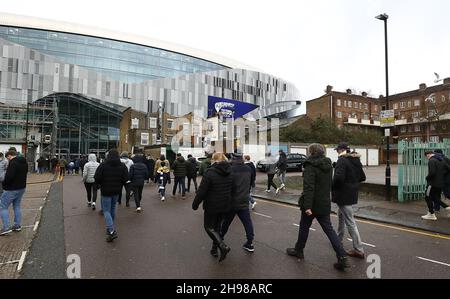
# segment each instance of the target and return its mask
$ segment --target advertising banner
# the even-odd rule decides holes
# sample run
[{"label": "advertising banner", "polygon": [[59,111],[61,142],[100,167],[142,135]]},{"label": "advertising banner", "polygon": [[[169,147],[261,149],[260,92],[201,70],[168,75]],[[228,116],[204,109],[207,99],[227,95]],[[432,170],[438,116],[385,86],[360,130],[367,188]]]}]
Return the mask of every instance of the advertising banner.
[{"label": "advertising banner", "polygon": [[259,106],[235,100],[228,99],[211,96],[208,96],[208,118],[213,117],[220,115],[224,119],[232,118],[237,119],[250,112],[258,108]]}]

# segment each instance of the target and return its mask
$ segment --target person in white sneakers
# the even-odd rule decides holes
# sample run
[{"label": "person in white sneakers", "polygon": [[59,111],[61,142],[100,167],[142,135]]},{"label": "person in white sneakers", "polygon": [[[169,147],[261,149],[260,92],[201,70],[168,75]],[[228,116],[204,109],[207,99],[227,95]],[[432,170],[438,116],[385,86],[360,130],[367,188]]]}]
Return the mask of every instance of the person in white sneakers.
[{"label": "person in white sneakers", "polygon": [[170,170],[166,165],[166,164],[163,160],[160,164],[160,168],[157,170],[155,179],[158,184],[158,193],[159,193],[161,197],[161,201],[163,201],[163,203],[165,199],[165,195],[166,183],[170,184],[171,182],[170,174]]},{"label": "person in white sneakers", "polygon": [[426,178],[427,183],[426,194],[425,199],[429,210],[427,214],[421,217],[426,220],[437,220],[435,213],[434,207],[434,203],[440,201],[442,190],[444,186],[444,178],[447,172],[447,168],[445,164],[433,151],[429,150],[424,152],[428,160],[428,174]]},{"label": "person in white sneakers", "polygon": [[93,210],[97,209],[96,208],[97,191],[98,189],[94,176],[97,169],[99,165],[95,154],[89,154],[88,158],[88,162],[84,165],[82,173],[83,180],[86,190],[87,193],[88,207],[92,207]]},{"label": "person in white sneakers", "polygon": [[271,191],[271,187],[275,187],[273,188],[275,189],[277,194],[279,193],[279,190],[277,186],[274,182],[273,180],[277,171],[276,165],[277,161],[271,154],[270,151],[267,155],[266,162],[266,168],[268,179],[268,183],[267,185],[268,187],[266,191],[268,193],[272,192]]},{"label": "person in white sneakers", "polygon": [[285,179],[288,165],[287,164],[287,157],[286,153],[282,150],[280,148],[279,153],[279,158],[276,164],[276,166],[278,170],[278,176],[281,182],[281,184],[279,188],[277,189],[277,193],[281,190],[285,190]]}]

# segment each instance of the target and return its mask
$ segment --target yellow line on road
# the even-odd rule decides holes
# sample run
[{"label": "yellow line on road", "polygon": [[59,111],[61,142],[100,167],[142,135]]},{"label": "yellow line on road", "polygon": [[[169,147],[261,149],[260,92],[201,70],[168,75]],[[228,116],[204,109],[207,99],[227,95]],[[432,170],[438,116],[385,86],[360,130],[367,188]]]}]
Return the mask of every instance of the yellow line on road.
[{"label": "yellow line on road", "polygon": [[[448,240],[450,240],[450,236],[447,236],[435,233],[427,232],[419,230],[414,229],[410,229],[397,226],[379,223],[365,220],[356,219],[357,222],[368,224],[381,227],[407,232],[430,237]],[[257,200],[259,201],[263,201],[263,202],[275,205],[286,207],[293,209],[299,209],[299,207],[296,207],[291,205],[275,202],[270,201],[262,199]],[[337,216],[332,214],[332,216],[337,218]]]}]

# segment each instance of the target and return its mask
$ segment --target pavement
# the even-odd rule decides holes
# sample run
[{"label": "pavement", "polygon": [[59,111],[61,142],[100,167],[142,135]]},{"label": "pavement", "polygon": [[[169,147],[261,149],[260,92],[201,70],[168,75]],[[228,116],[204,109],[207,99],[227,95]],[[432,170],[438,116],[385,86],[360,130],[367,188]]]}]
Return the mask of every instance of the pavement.
[{"label": "pavement", "polygon": [[[360,192],[358,204],[355,207],[355,216],[362,219],[370,220],[412,228],[433,232],[445,235],[450,235],[450,212],[441,209],[441,211],[436,213],[438,221],[421,220],[421,216],[427,214],[427,207],[425,201],[413,201],[402,203],[395,201],[386,201],[382,197]],[[254,196],[258,198],[284,203],[296,206],[298,205],[298,200],[302,191],[298,189],[288,189],[276,195],[274,190],[270,193],[264,192],[267,188],[263,183],[263,178],[261,177],[256,181],[258,182]],[[297,172],[297,176],[292,175],[287,177],[288,184],[302,186],[302,179]],[[332,210],[335,214],[338,208],[335,204],[332,204]],[[449,206],[450,201],[444,200]]]}]

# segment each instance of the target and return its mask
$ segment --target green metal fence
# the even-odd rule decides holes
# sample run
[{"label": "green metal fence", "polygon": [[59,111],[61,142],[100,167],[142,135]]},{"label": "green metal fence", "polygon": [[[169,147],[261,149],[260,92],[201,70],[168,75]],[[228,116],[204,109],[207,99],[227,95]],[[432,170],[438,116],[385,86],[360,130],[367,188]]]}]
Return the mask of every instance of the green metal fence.
[{"label": "green metal fence", "polygon": [[402,202],[414,200],[422,200],[424,197],[426,186],[426,182],[425,178],[428,173],[428,161],[423,152],[427,150],[441,149],[446,156],[450,156],[450,139],[445,139],[440,143],[419,143],[403,141],[400,141],[398,145],[398,201]]}]

